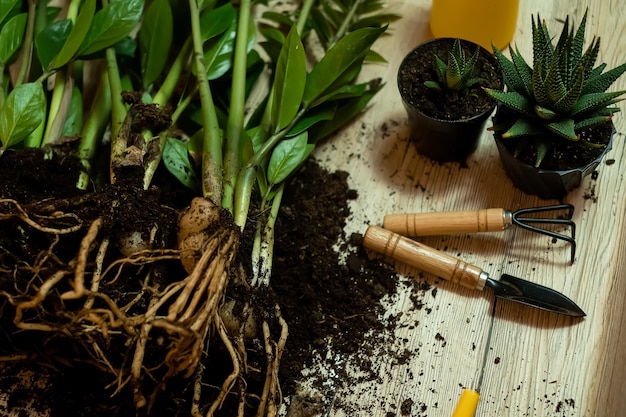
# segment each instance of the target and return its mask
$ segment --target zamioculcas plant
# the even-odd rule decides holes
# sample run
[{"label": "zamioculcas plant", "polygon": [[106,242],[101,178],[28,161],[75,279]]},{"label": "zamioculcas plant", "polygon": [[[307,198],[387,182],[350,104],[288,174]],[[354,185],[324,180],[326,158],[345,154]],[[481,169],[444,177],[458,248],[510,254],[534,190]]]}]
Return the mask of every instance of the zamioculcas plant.
[{"label": "zamioculcas plant", "polygon": [[[47,1],[28,1],[28,11],[19,0],[0,3],[0,134],[0,159],[11,149],[44,147],[49,160],[57,157],[56,149],[69,142],[85,170],[76,181],[81,197],[56,204],[55,199],[22,210],[20,202],[0,197],[0,221],[17,217],[51,237],[37,268],[20,267],[36,260],[18,262],[16,275],[28,275],[23,289],[16,283],[6,293],[0,289],[3,305],[14,307],[13,324],[24,331],[49,332],[51,338],[66,337],[112,378],[115,394],[130,386],[138,414],[149,414],[171,377],[189,378],[194,388],[189,400],[192,415],[212,415],[227,400],[238,398],[238,415],[275,416],[280,396],[278,369],[288,331],[279,307],[267,298],[271,275],[275,224],[286,185],[319,142],[354,119],[384,85],[378,80],[360,80],[363,63],[383,59],[370,48],[396,16],[380,13],[384,4],[378,0],[329,1],[319,4],[305,0],[289,13],[266,11],[261,20],[253,18],[253,1],[201,1],[176,2],[177,10],[169,0],[67,0],[62,9],[49,7]],[[198,196],[180,213],[168,210],[168,220],[178,220],[176,237],[160,235],[167,229],[142,199],[142,207],[122,212],[127,197],[153,195],[155,175],[160,164]],[[208,346],[220,345],[232,360],[232,371],[216,390],[202,379]],[[112,191],[113,199],[84,215],[80,207],[101,200],[91,195]],[[263,364],[247,365],[251,337],[263,356]],[[126,228],[129,214],[146,217],[146,230]],[[227,288],[241,295],[235,317],[232,304],[225,302]],[[20,53],[19,75],[9,83],[8,68]],[[79,241],[79,247],[70,246],[68,260],[54,254],[57,247]],[[315,33],[322,49],[309,50],[308,36]],[[173,259],[177,273],[161,272]],[[29,221],[30,216],[46,221],[44,226]],[[257,43],[258,31],[266,41]],[[119,296],[133,293],[131,301]],[[265,48],[264,61],[258,46]]]},{"label": "zamioculcas plant", "polygon": [[464,50],[461,46],[459,39],[455,39],[453,48],[449,53],[447,64],[438,56],[434,54],[434,61],[433,66],[438,80],[429,80],[424,82],[424,86],[440,91],[460,91],[470,87],[479,83],[481,79],[477,77],[472,77],[474,71],[474,67],[478,59],[480,47],[477,46],[475,53],[469,59],[466,55]]},{"label": "zamioculcas plant", "polygon": [[[494,52],[505,78],[506,92],[493,89],[485,89],[489,95],[512,111],[517,119],[511,126],[494,125],[493,129],[504,139],[520,137],[534,137],[537,151],[535,166],[539,167],[551,146],[560,141],[577,141],[583,146],[598,146],[582,138],[581,131],[609,122],[618,108],[613,106],[626,91],[606,92],[613,82],[626,71],[626,63],[605,72],[606,64],[595,65],[600,46],[600,38],[595,37],[587,49],[583,48],[587,13],[576,31],[570,28],[568,17],[555,46],[545,23],[539,16],[532,18],[533,54],[533,67],[526,62],[516,48],[511,48],[511,60],[505,57],[498,48],[494,46]],[[529,141],[520,141],[520,146],[527,146]]]}]

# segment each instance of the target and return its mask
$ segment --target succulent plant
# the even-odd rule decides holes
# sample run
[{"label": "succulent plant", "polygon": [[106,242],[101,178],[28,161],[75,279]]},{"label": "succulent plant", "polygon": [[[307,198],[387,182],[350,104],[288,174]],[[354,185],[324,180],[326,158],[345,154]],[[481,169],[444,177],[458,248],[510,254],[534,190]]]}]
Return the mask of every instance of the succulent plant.
[{"label": "succulent plant", "polygon": [[566,21],[555,46],[545,23],[538,17],[532,17],[533,67],[526,63],[517,48],[510,48],[511,60],[505,57],[497,47],[492,48],[503,73],[507,92],[491,89],[485,89],[488,95],[516,113],[517,119],[512,126],[493,126],[494,130],[504,138],[531,136],[536,137],[537,157],[535,166],[539,166],[551,146],[558,140],[580,141],[583,145],[598,146],[581,138],[581,131],[609,122],[619,108],[611,106],[621,100],[620,96],[626,91],[605,92],[626,70],[626,63],[605,72],[606,64],[595,65],[600,46],[600,37],[594,37],[590,45],[583,51],[587,14],[586,12],[577,30],[569,28],[569,17]]},{"label": "succulent plant", "polygon": [[424,85],[430,88],[440,91],[461,91],[474,85],[480,82],[481,78],[472,77],[472,73],[479,56],[479,49],[478,45],[475,52],[468,60],[459,40],[455,39],[452,50],[449,52],[447,64],[439,56],[435,55],[433,64],[437,78],[436,82],[433,80],[425,81]]}]

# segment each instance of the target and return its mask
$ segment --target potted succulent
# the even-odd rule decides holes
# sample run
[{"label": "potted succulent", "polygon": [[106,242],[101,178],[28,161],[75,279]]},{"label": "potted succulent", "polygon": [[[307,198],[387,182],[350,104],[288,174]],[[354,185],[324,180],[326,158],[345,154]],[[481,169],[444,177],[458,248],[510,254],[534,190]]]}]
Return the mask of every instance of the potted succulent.
[{"label": "potted succulent", "polygon": [[491,53],[473,42],[452,38],[437,38],[421,44],[406,55],[398,70],[398,86],[403,104],[407,112],[411,139],[420,153],[438,162],[463,161],[476,149],[488,118],[495,108],[495,102],[484,92],[483,88],[503,89],[503,78],[496,61]]},{"label": "potted succulent", "polygon": [[493,121],[494,135],[505,171],[516,187],[527,193],[536,195],[544,199],[560,199],[573,189],[579,186],[583,177],[594,171],[605,154],[610,150],[615,129],[611,118],[619,109],[613,106],[625,91],[605,92],[626,70],[626,63],[605,72],[606,63],[595,66],[601,39],[595,38],[583,52],[584,35],[587,17],[586,12],[577,30],[569,27],[568,18],[555,45],[545,23],[537,16],[532,18],[533,54],[533,67],[526,63],[517,49],[511,48],[511,59],[506,58],[498,48],[494,46],[494,52],[505,77],[506,92],[495,89],[485,89],[488,94],[500,103]]}]

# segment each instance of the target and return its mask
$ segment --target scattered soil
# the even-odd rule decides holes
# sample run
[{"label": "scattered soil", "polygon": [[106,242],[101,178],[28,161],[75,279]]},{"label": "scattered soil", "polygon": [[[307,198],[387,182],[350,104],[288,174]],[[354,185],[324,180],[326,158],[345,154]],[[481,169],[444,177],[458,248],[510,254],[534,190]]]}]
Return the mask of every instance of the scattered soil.
[{"label": "scattered soil", "polygon": [[[315,363],[315,351],[331,344],[335,352],[349,354],[360,351],[367,360],[360,362],[360,378],[375,378],[371,363],[374,348],[364,341],[366,333],[381,331],[387,325],[379,320],[383,310],[381,299],[395,292],[397,283],[395,272],[384,263],[369,258],[362,248],[360,235],[345,236],[343,227],[350,213],[348,202],[360,197],[347,186],[348,173],[328,172],[311,160],[304,165],[288,186],[276,228],[276,245],[271,289],[266,295],[268,306],[277,301],[290,330],[280,372],[282,394],[288,397],[296,394],[303,369]],[[139,230],[148,234],[156,223],[160,226],[154,241],[162,248],[173,247],[178,213],[191,202],[192,195],[184,189],[165,171],[158,172],[153,187],[145,191],[134,181],[98,186],[88,192],[77,191],[74,186],[80,167],[78,161],[68,157],[44,158],[40,151],[7,152],[0,157],[0,198],[17,200],[24,207],[32,209],[51,202],[74,212],[88,225],[90,219],[104,215],[107,235],[122,236],[129,230]],[[39,332],[19,332],[12,323],[13,313],[4,296],[0,295],[0,356],[23,354],[27,361],[0,363],[0,394],[0,415],[31,409],[49,411],[51,416],[135,416],[132,394],[129,387],[112,397],[111,375],[95,367],[83,348],[62,335],[50,337]],[[0,290],[10,291],[25,284],[12,272],[17,263],[24,261],[33,263],[35,257],[54,243],[51,237],[33,230],[16,219],[5,219],[0,222]],[[193,384],[190,379],[175,377],[152,413],[157,416],[188,415]],[[227,353],[217,343],[210,346],[203,365],[212,372],[205,372],[205,386],[218,386],[231,369]],[[55,252],[61,263],[73,258],[85,229],[73,236],[66,236],[55,244]],[[176,262],[166,262],[155,273],[155,279],[173,280],[185,273]],[[115,287],[118,300],[132,299],[139,290],[131,275]],[[263,344],[251,344],[247,363],[263,370]],[[218,416],[234,415],[232,405],[227,401]],[[337,377],[349,385],[350,374],[340,369]],[[319,404],[300,404],[301,407],[319,411]],[[8,203],[1,206],[3,214],[15,208]],[[18,376],[36,384],[19,385]],[[54,317],[55,305],[48,306],[50,318]],[[132,171],[123,174],[132,178]]]},{"label": "scattered soil", "polygon": [[[434,64],[435,55],[447,63],[449,53],[452,49],[455,39],[443,38],[422,44],[409,53],[404,59],[398,74],[398,85],[402,96],[408,105],[433,118],[448,120],[454,120],[467,119],[483,113],[494,105],[493,100],[485,94],[482,88],[487,87],[497,89],[503,89],[501,72],[493,55],[483,48],[479,48],[479,57],[474,69],[473,77],[482,78],[481,82],[462,91],[447,91],[441,92],[424,86],[425,81],[437,80]],[[475,52],[475,46],[468,41],[460,40],[466,57],[471,57]]]}]

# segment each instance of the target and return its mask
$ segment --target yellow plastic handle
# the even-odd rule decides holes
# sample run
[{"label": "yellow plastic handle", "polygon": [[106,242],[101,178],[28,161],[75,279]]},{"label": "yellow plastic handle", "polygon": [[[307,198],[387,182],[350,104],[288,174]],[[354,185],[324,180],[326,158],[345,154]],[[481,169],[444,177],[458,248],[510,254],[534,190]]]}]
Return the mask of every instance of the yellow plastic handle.
[{"label": "yellow plastic handle", "polygon": [[474,417],[479,401],[480,395],[477,391],[469,389],[464,389],[460,397],[456,407],[451,417]]}]

